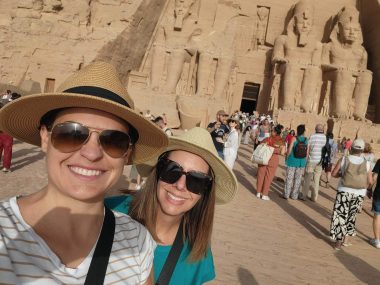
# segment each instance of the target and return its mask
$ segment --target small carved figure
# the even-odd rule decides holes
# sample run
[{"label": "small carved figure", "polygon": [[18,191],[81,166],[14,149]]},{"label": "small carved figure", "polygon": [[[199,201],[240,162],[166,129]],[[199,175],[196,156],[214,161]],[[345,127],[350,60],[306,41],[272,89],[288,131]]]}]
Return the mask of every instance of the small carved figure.
[{"label": "small carved figure", "polygon": [[256,39],[257,45],[265,45],[265,40],[267,27],[269,12],[269,8],[267,7],[259,6],[257,10],[257,15],[258,17],[256,31]]},{"label": "small carved figure", "polygon": [[362,44],[363,41],[358,11],[354,6],[343,7],[336,17],[336,23],[330,36],[331,41],[323,46],[323,68],[327,73],[328,77],[332,82],[332,106],[331,115],[335,117],[346,118],[353,116],[357,120],[364,120],[368,104],[368,101],[372,79],[372,72],[367,69],[367,53]]},{"label": "small carved figure", "polygon": [[294,110],[296,105],[296,98],[297,92],[301,94],[300,109],[305,112],[316,112],[316,107],[319,101],[318,85],[321,81],[321,72],[320,65],[322,49],[322,44],[314,38],[311,34],[313,23],[313,13],[314,9],[311,0],[301,0],[294,5],[293,10],[293,16],[288,25],[286,35],[281,35],[276,38],[273,51],[272,62],[282,75],[282,100],[279,106],[285,110]]},{"label": "small carved figure", "polygon": [[190,9],[192,5],[193,5],[195,0],[175,0],[174,16],[175,18],[174,26],[174,30],[178,30],[178,31],[182,30],[183,24],[184,19],[190,14]]}]

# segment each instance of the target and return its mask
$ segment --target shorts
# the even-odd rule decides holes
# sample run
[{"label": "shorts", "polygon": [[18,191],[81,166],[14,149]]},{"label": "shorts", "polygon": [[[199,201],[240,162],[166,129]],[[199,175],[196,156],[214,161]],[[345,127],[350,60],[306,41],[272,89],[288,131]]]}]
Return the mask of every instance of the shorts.
[{"label": "shorts", "polygon": [[380,215],[380,199],[374,199],[373,197],[372,206],[372,210],[375,215]]}]

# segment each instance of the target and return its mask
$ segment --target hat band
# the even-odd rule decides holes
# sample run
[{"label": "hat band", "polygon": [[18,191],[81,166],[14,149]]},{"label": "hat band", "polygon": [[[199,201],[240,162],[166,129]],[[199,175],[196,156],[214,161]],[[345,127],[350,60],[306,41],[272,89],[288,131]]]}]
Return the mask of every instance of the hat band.
[{"label": "hat band", "polygon": [[74,93],[93,96],[101,98],[110,100],[116,102],[125,106],[131,108],[127,101],[117,94],[109,90],[100,87],[90,86],[77,86],[79,87],[75,87],[64,90],[63,93]]}]

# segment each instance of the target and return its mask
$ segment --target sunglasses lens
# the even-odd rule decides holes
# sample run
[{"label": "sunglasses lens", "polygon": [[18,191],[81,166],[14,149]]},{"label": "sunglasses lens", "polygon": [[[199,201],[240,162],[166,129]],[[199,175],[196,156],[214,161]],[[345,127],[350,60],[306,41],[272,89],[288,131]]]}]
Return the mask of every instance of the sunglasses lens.
[{"label": "sunglasses lens", "polygon": [[106,131],[102,131],[99,137],[99,140],[104,151],[110,156],[114,158],[119,158],[125,155],[130,145],[130,140],[131,142],[129,135],[123,132],[114,130],[104,130]]},{"label": "sunglasses lens", "polygon": [[163,181],[167,183],[175,183],[182,175],[182,168],[175,162],[170,160],[164,159],[159,161],[159,163],[157,167],[158,171],[158,177]]},{"label": "sunglasses lens", "polygon": [[87,139],[89,135],[89,130],[85,127],[79,124],[75,123],[65,123],[56,125],[52,130],[51,137],[52,144],[55,148],[64,153],[68,153],[79,149]]},{"label": "sunglasses lens", "polygon": [[189,172],[186,177],[186,181],[187,189],[193,193],[198,194],[202,194],[210,188],[211,182],[211,178],[207,175],[202,173],[196,172]]},{"label": "sunglasses lens", "polygon": [[186,174],[186,186],[189,191],[195,194],[202,194],[210,188],[212,180],[209,176],[203,173],[199,172],[191,171],[187,173],[184,172],[182,167],[177,163],[173,161],[166,159],[160,159],[158,163],[157,168],[158,177],[163,181],[170,184],[174,183],[178,181],[182,175]]}]

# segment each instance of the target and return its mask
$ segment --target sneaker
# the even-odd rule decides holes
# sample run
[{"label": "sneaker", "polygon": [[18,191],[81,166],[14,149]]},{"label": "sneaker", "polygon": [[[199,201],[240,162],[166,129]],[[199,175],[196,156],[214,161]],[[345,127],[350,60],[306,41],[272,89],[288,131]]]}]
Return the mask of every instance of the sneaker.
[{"label": "sneaker", "polygon": [[303,194],[304,193],[299,193],[298,199],[304,201],[306,201],[306,199]]},{"label": "sneaker", "polygon": [[288,200],[289,196],[288,198],[285,194],[281,196],[283,197],[281,198]]},{"label": "sneaker", "polygon": [[269,196],[267,196],[263,195],[261,198],[262,200],[269,201],[270,200]]},{"label": "sneaker", "polygon": [[380,239],[370,239],[369,243],[373,246],[378,249],[380,249]]},{"label": "sneaker", "polygon": [[261,193],[257,193],[256,196],[257,198],[261,198]]},{"label": "sneaker", "polygon": [[8,168],[5,168],[5,166],[2,170],[2,172],[7,173],[12,171]]}]

